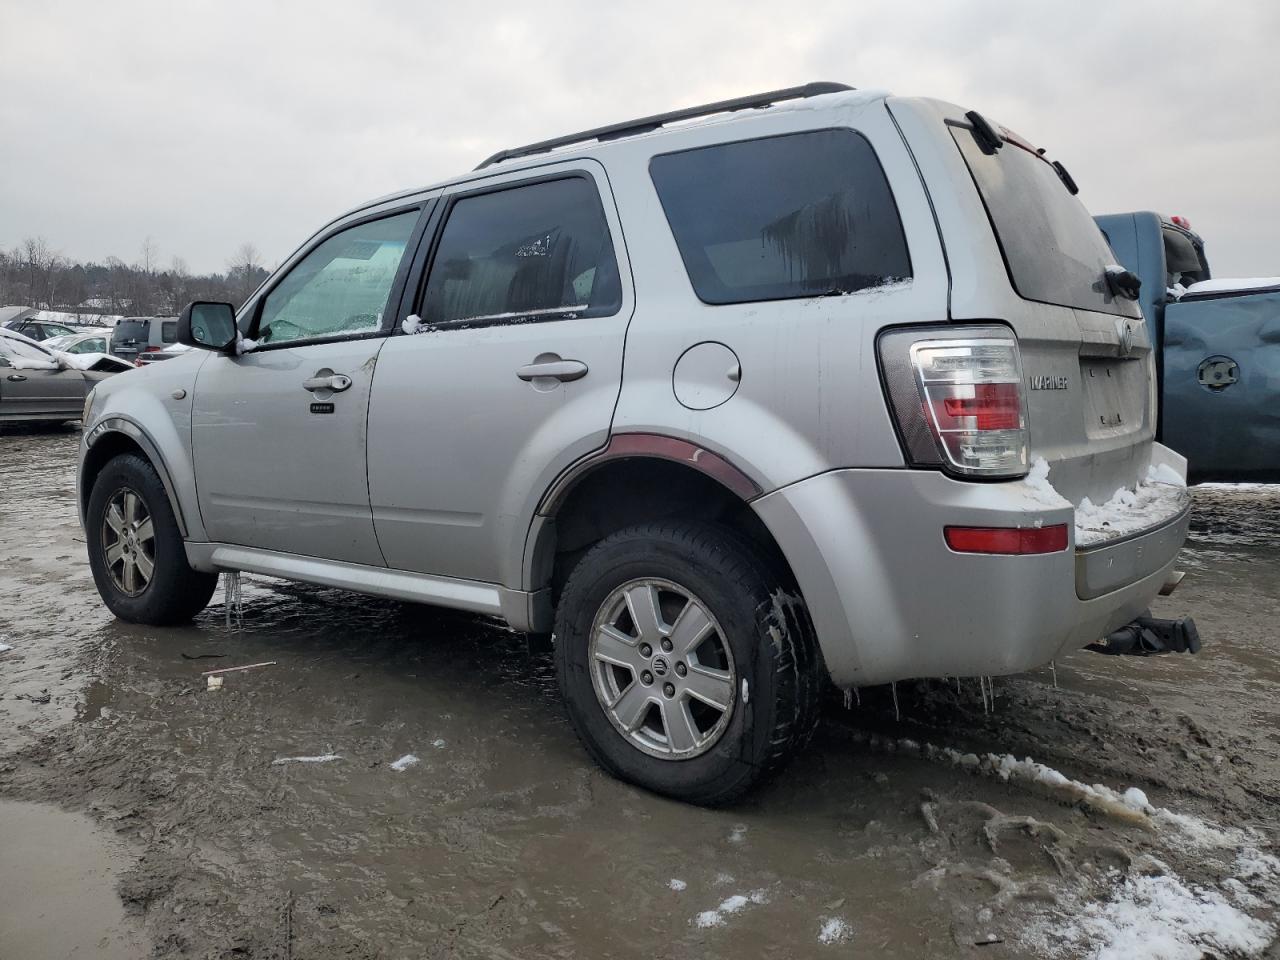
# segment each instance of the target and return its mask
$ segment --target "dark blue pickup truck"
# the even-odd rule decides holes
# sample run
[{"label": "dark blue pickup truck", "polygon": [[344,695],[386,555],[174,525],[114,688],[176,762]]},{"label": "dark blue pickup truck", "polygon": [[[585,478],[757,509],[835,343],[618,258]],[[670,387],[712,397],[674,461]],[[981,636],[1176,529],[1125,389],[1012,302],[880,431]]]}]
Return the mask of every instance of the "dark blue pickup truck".
[{"label": "dark blue pickup truck", "polygon": [[1156,353],[1160,396],[1159,440],[1188,458],[1189,482],[1280,482],[1280,278],[1257,280],[1213,280],[1201,239],[1182,218],[1165,218],[1153,212],[1133,212],[1096,217],[1121,265],[1142,280],[1138,299],[1144,315],[1152,326],[1152,342],[1160,346]]}]

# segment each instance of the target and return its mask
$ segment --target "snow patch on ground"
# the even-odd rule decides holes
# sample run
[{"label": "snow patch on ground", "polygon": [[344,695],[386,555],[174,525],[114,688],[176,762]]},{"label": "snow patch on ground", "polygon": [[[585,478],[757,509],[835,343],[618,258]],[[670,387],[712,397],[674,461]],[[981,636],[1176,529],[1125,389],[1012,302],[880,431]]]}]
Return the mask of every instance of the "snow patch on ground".
[{"label": "snow patch on ground", "polygon": [[[1127,877],[1107,903],[1082,903],[1065,924],[1053,933],[1073,949],[1091,948],[1093,960],[1198,960],[1207,955],[1257,957],[1271,944],[1277,934],[1274,926],[1240,911],[1217,891],[1184,883],[1174,875]],[[1047,943],[1046,931],[1035,931],[1032,937]]]},{"label": "snow patch on ground", "polygon": [[391,770],[401,772],[419,763],[419,758],[413,754],[407,754],[389,764]]},{"label": "snow patch on ground", "polygon": [[274,759],[271,765],[282,765],[290,763],[324,763],[342,759],[341,756],[333,753],[323,754],[324,755],[307,756],[285,757]]},{"label": "snow patch on ground", "polygon": [[0,642],[0,654],[11,650],[14,648],[12,646],[6,643]]},{"label": "snow patch on ground", "polygon": [[731,896],[722,901],[716,908],[699,913],[693,920],[694,925],[702,929],[723,926],[726,918],[740,912],[750,905],[767,903],[769,899],[765,890],[757,890],[745,895],[740,894]]},{"label": "snow patch on ground", "polygon": [[736,843],[740,843],[744,841],[747,833],[747,825],[739,823],[733,826],[728,838],[730,842]]},{"label": "snow patch on ground", "polygon": [[440,749],[444,748],[446,745],[446,741],[443,739],[436,739],[431,744],[433,748]]},{"label": "snow patch on ground", "polygon": [[830,944],[845,942],[853,936],[853,928],[840,917],[824,919],[818,937],[819,943]]},{"label": "snow patch on ground", "polygon": [[671,878],[668,883],[668,888],[676,892],[681,892],[687,889],[687,883],[681,879]]}]

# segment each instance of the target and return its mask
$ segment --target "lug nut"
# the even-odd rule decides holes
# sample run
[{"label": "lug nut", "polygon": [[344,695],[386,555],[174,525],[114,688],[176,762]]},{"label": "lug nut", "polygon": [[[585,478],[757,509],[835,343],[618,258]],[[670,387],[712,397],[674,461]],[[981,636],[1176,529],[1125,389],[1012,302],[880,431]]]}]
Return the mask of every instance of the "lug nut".
[{"label": "lug nut", "polygon": [[686,665],[682,662],[676,664],[675,669],[678,676],[683,677],[687,675],[687,669]]},{"label": "lug nut", "polygon": [[642,656],[646,658],[650,657],[652,654],[652,649],[650,645],[646,643],[641,643],[639,650]]},{"label": "lug nut", "polygon": [[669,683],[665,683],[663,688],[664,694],[668,697],[673,697],[675,693],[675,689],[673,685]]},{"label": "lug nut", "polygon": [[664,652],[671,652],[673,648],[672,642],[668,639],[663,639],[661,642],[661,646]]},{"label": "lug nut", "polygon": [[648,671],[644,671],[641,675],[641,682],[645,685],[651,685],[653,681],[653,675]]}]

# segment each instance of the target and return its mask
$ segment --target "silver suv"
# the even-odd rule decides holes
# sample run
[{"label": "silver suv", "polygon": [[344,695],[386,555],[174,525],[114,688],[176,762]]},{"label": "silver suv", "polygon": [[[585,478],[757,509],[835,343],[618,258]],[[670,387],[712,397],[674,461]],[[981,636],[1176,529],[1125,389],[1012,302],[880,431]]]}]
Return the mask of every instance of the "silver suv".
[{"label": "silver suv", "polygon": [[454,181],[373,201],[326,224],[240,307],[195,302],[180,317],[177,340],[202,349],[100,385],[88,403],[78,486],[93,573],[104,601],[119,618],[159,625],[187,620],[209,602],[218,572],[245,571],[484,613],[532,634],[552,635],[563,696],[575,729],[594,758],[619,777],[698,803],[725,802],[775,770],[811,736],[823,681],[847,688],[908,678],[1013,674],[1088,644],[1150,648],[1175,634],[1139,617],[1169,579],[1189,520],[1184,461],[1152,440],[1156,414],[1150,333],[1064,168],[1009,131],[951,104],[817,83],[598,129],[501,153]]}]

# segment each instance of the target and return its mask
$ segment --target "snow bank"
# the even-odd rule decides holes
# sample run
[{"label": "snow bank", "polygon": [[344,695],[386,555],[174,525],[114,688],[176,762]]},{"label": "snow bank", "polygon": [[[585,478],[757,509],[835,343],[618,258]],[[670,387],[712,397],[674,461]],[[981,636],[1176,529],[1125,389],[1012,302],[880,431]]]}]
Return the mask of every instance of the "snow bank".
[{"label": "snow bank", "polygon": [[1183,291],[1182,296],[1192,296],[1199,294],[1248,291],[1276,287],[1280,287],[1280,277],[1271,277],[1267,278],[1221,278],[1202,281],[1190,285]]}]

